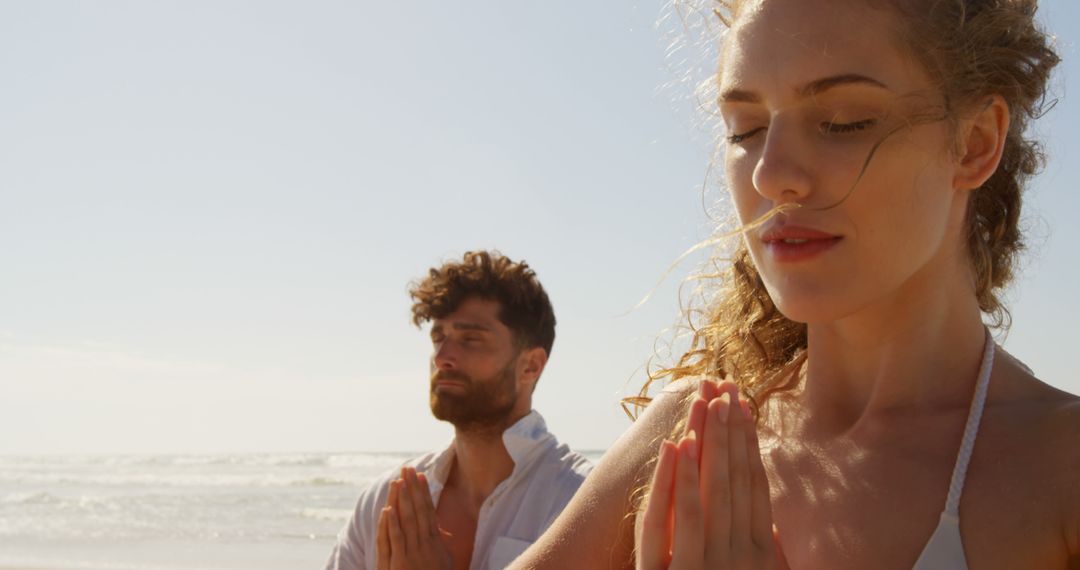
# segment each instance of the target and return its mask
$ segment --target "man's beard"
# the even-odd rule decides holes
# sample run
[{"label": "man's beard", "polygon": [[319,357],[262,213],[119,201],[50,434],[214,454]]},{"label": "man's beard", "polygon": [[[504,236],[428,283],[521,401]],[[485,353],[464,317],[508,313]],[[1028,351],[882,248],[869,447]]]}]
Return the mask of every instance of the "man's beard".
[{"label": "man's beard", "polygon": [[[492,377],[479,381],[457,371],[440,370],[431,376],[430,404],[433,415],[440,420],[449,422],[459,429],[471,431],[496,429],[500,431],[506,427],[506,423],[514,408],[518,395],[515,366],[517,360],[516,356],[511,358],[507,365]],[[446,391],[436,392],[435,383],[439,380],[455,380],[464,383],[464,393],[459,393]]]}]

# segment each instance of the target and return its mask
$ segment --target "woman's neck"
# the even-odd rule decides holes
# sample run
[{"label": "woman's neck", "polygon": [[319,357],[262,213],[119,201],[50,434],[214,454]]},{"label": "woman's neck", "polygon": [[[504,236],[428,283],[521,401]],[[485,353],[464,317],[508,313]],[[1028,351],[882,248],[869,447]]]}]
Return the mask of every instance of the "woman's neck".
[{"label": "woman's neck", "polygon": [[911,281],[897,295],[862,309],[856,314],[832,323],[808,325],[808,354],[804,387],[798,396],[808,419],[805,429],[834,434],[849,433],[874,426],[877,421],[908,413],[949,410],[966,407],[970,399],[984,346],[985,334],[979,307],[970,285],[958,279],[924,279]]}]

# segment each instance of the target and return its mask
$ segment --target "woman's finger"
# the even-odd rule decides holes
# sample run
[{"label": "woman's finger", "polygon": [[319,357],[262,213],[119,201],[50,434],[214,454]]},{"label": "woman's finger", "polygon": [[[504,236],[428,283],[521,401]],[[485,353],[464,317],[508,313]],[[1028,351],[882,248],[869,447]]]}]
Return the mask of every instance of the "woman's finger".
[{"label": "woman's finger", "polygon": [[391,545],[389,536],[388,521],[388,507],[384,507],[381,511],[378,520],[376,540],[376,548],[377,570],[390,570]]},{"label": "woman's finger", "polygon": [[704,535],[706,539],[705,559],[707,568],[719,567],[727,563],[730,557],[731,501],[731,492],[729,474],[729,459],[727,417],[730,408],[729,397],[725,394],[709,403],[705,428],[705,440],[702,446],[701,473],[701,483],[704,511]]},{"label": "woman's finger", "polygon": [[672,513],[672,497],[676,464],[676,446],[669,441],[664,441],[661,445],[652,484],[645,509],[642,516],[641,535],[637,552],[637,570],[659,570],[667,568],[670,560]]},{"label": "woman's finger", "polygon": [[723,380],[717,384],[717,397],[724,393],[730,394],[731,401],[733,402],[738,400],[739,394],[739,388],[737,384],[730,380]]},{"label": "woman's finger", "polygon": [[704,444],[704,431],[707,418],[707,414],[708,404],[720,394],[718,383],[707,380],[702,380],[699,386],[699,397],[703,404],[699,404],[702,408],[698,422],[699,429],[695,430],[699,447],[697,456],[701,457],[701,448]]},{"label": "woman's finger", "polygon": [[703,562],[704,548],[703,516],[700,489],[700,477],[699,446],[695,432],[689,432],[678,445],[678,459],[676,467],[674,497],[674,528],[672,542],[672,568],[700,568]]},{"label": "woman's finger", "polygon": [[751,555],[752,542],[751,535],[752,512],[751,507],[751,476],[748,456],[747,429],[753,427],[745,417],[740,401],[736,399],[731,401],[728,417],[730,479],[732,512],[731,527],[731,546],[733,559],[744,560]]},{"label": "woman's finger", "polygon": [[710,402],[715,398],[719,396],[720,392],[718,387],[718,383],[707,380],[703,380],[699,387],[699,395],[701,399],[705,400],[706,403]]},{"label": "woman's finger", "polygon": [[700,457],[700,446],[703,441],[703,437],[707,406],[707,401],[697,397],[692,403],[688,417],[686,428],[684,432],[684,437],[691,433],[695,433],[695,441],[698,446],[696,450],[698,457]]},{"label": "woman's finger", "polygon": [[[748,457],[750,468],[751,502],[751,537],[755,546],[762,552],[772,552],[774,539],[773,532],[770,491],[768,479],[761,457],[759,443],[754,423],[748,423],[748,428],[745,433],[748,446]],[[749,417],[749,408],[747,404],[745,414]]]}]

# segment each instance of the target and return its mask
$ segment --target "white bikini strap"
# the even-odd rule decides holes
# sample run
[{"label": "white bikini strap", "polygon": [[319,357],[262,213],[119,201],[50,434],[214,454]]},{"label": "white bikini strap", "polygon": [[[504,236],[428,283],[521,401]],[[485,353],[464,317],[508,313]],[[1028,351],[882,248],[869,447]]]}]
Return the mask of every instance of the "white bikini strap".
[{"label": "white bikini strap", "polygon": [[995,342],[987,329],[984,350],[974,395],[970,407],[966,425],[956,463],[952,475],[945,508],[945,512],[954,516],[958,516],[958,509],[968,466],[974,447],[987,394],[995,350]]}]

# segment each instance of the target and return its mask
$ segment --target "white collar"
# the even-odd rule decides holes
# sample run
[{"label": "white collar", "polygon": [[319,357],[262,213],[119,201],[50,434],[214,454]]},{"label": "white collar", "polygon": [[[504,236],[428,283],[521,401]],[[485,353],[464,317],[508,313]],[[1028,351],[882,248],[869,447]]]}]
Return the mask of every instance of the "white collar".
[{"label": "white collar", "polygon": [[[502,437],[504,445],[514,464],[514,469],[507,481],[513,480],[519,473],[521,467],[527,464],[529,459],[540,448],[553,443],[553,438],[548,431],[543,417],[534,409],[530,413],[520,419],[504,431]],[[447,481],[455,456],[454,440],[437,456],[430,472],[429,482],[432,494],[438,496]]]}]

